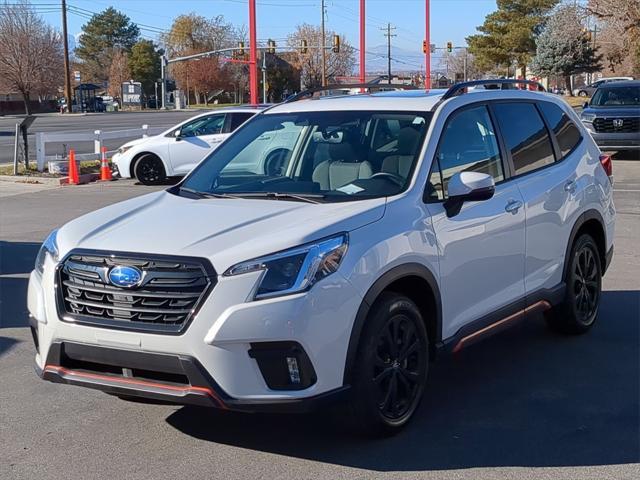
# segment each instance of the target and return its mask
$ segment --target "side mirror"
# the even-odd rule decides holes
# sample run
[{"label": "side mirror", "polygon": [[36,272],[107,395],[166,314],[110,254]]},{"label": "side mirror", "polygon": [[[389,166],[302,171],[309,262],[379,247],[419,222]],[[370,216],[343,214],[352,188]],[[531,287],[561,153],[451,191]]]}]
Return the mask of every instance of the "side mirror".
[{"label": "side mirror", "polygon": [[447,190],[448,198],[444,203],[445,210],[449,219],[459,213],[464,202],[471,201],[480,201],[487,200],[493,197],[495,190],[495,183],[492,176],[484,173],[474,172],[460,172],[453,175],[449,181]]},{"label": "side mirror", "polygon": [[175,137],[176,141],[180,141],[182,138],[181,134],[181,130],[179,129],[178,129],[173,132],[173,136]]},{"label": "side mirror", "polygon": [[589,102],[587,101],[585,102],[584,102],[582,106],[584,110],[585,109],[588,108],[589,104]]}]

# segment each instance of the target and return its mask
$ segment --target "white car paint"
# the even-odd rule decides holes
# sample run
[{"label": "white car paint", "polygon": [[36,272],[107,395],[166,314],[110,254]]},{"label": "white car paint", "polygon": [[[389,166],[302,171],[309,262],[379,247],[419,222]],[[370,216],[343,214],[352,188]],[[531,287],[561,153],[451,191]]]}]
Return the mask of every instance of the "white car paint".
[{"label": "white car paint", "polygon": [[[185,333],[173,336],[98,328],[61,320],[56,308],[55,261],[47,255],[43,274],[32,273],[29,285],[29,311],[37,320],[40,348],[35,363],[43,369],[51,342],[62,340],[151,352],[193,355],[230,397],[244,401],[306,398],[342,387],[351,333],[363,299],[377,280],[398,266],[417,264],[430,271],[439,286],[442,317],[442,342],[452,338],[461,328],[541,288],[551,288],[560,282],[570,234],[578,216],[592,208],[604,218],[606,252],[612,248],[615,212],[610,181],[598,162],[599,150],[569,106],[556,95],[514,90],[487,90],[451,98],[437,105],[443,94],[439,90],[421,96],[392,94],[364,95],[301,101],[277,106],[262,115],[292,112],[365,110],[421,112],[436,107],[407,190],[389,198],[321,204],[225,198],[189,199],[164,191],[125,201],[73,220],[58,231],[58,261],[76,249],[206,257],[218,272],[218,282]],[[425,203],[422,197],[447,117],[473,102],[488,102],[507,99],[552,102],[569,115],[584,136],[580,144],[567,158],[553,166],[497,184],[490,200],[465,203],[457,216],[448,218],[442,203]],[[337,272],[302,293],[255,301],[250,299],[262,277],[260,271],[234,276],[221,275],[232,265],[343,232],[348,232],[349,246]],[[317,373],[317,383],[305,390],[275,391],[268,388],[255,361],[247,355],[250,342],[295,340],[305,348]],[[520,208],[504,211],[514,202],[520,202]]]},{"label": "white car paint", "polygon": [[[203,158],[220,145],[220,143],[230,135],[229,120],[225,120],[225,116],[236,114],[254,114],[260,111],[263,107],[247,107],[222,108],[205,112],[190,118],[172,127],[157,135],[133,140],[122,145],[111,159],[122,178],[132,178],[135,161],[145,154],[150,153],[160,158],[164,166],[167,176],[180,176],[185,175]],[[174,133],[193,122],[209,117],[221,117],[224,127],[220,133],[185,137],[176,137]]]}]

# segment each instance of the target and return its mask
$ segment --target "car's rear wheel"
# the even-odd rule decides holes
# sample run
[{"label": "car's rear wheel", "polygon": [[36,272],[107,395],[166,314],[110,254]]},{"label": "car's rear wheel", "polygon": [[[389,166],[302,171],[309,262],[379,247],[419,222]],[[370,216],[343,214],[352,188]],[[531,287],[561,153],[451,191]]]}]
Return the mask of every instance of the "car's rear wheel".
[{"label": "car's rear wheel", "polygon": [[419,309],[411,299],[395,293],[384,293],[376,302],[370,312],[360,340],[355,369],[351,403],[352,417],[357,427],[361,432],[372,435],[390,435],[398,432],[411,418],[418,406],[423,395],[428,369],[428,340],[426,328]]},{"label": "car's rear wheel", "polygon": [[562,333],[575,334],[584,333],[590,329],[596,321],[601,295],[602,275],[601,262],[596,243],[590,235],[584,234],[577,239],[572,248],[568,267],[565,275],[566,289],[564,302],[547,313],[546,318],[547,323],[551,329]]},{"label": "car's rear wheel", "polygon": [[156,156],[152,154],[144,154],[137,161],[134,168],[135,176],[139,182],[145,185],[158,185],[164,183],[166,180],[166,172],[162,161]]},{"label": "car's rear wheel", "polygon": [[583,97],[587,97],[588,95],[586,91],[582,90],[580,92],[579,90],[578,96]]}]

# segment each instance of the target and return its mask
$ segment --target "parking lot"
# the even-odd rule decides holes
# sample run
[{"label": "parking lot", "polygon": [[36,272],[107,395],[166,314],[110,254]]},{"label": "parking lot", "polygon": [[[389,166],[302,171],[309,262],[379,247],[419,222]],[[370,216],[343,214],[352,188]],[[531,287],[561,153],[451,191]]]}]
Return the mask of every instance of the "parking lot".
[{"label": "parking lot", "polygon": [[640,479],[640,181],[640,162],[619,158],[614,161],[615,199],[618,213],[614,261],[605,278],[599,321],[587,336],[567,338],[550,333],[538,317],[455,355],[438,361],[431,370],[427,394],[414,421],[403,433],[391,439],[371,440],[356,437],[346,429],[340,410],[297,416],[233,414],[200,408],[123,401],[97,391],[42,382],[33,371],[34,349],[27,326],[26,293],[28,277],[41,241],[51,229],[96,208],[155,190],[126,181],[70,187],[0,186],[0,250],[0,479],[61,478],[221,478],[308,479],[369,478],[486,479],[509,478],[558,479]]}]

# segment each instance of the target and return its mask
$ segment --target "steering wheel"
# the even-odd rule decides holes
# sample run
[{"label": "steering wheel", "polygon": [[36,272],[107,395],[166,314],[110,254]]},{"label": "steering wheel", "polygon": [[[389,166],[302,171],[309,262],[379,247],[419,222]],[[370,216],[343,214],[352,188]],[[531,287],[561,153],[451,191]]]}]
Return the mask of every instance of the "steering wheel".
[{"label": "steering wheel", "polygon": [[265,160],[264,165],[264,173],[268,176],[279,176],[283,175],[285,170],[286,162],[291,154],[291,150],[284,148],[276,148],[268,154]]},{"label": "steering wheel", "polygon": [[399,186],[403,187],[405,183],[405,178],[399,175],[393,173],[387,172],[378,172],[369,177],[371,179],[376,178],[382,178],[391,181]]}]

